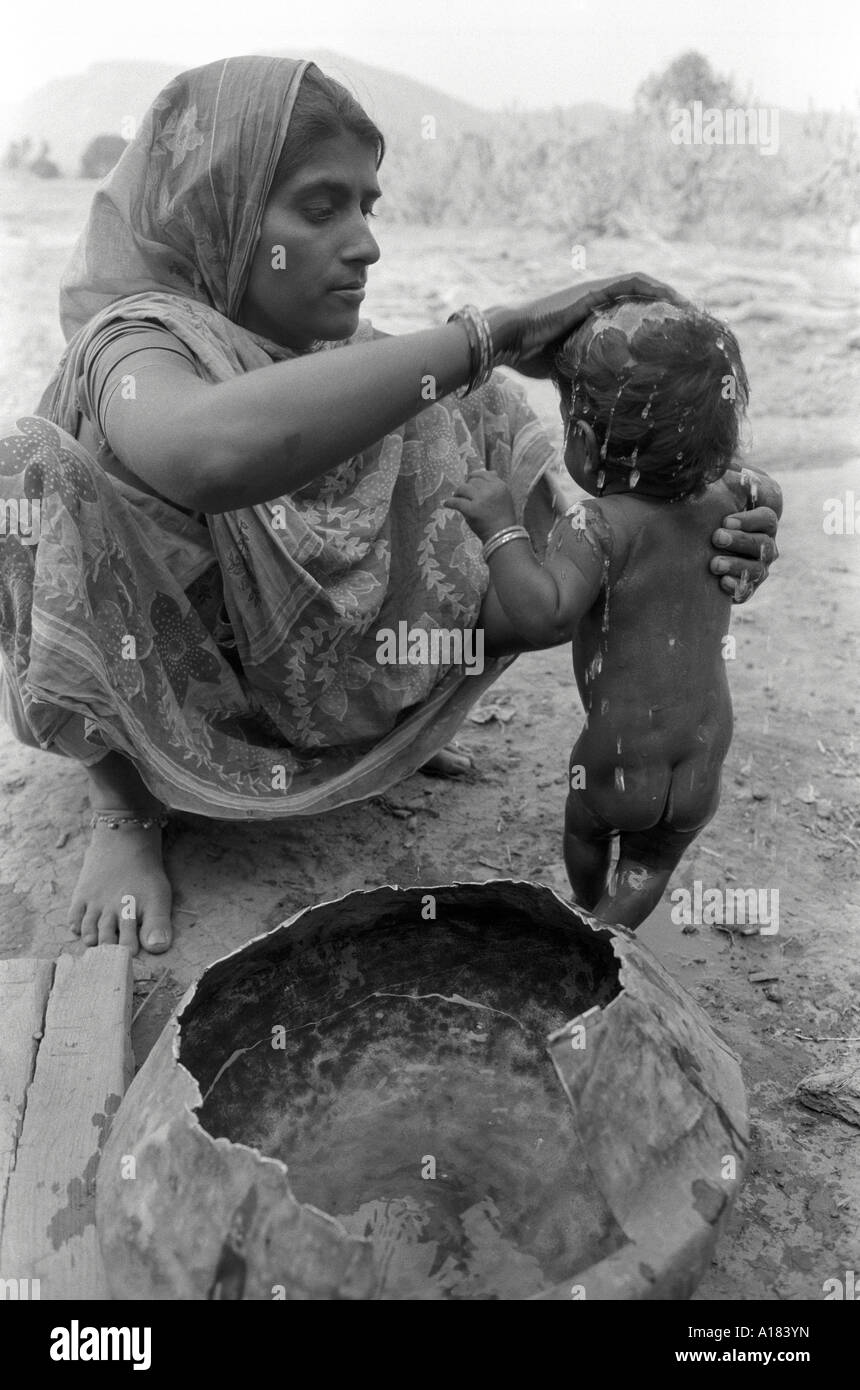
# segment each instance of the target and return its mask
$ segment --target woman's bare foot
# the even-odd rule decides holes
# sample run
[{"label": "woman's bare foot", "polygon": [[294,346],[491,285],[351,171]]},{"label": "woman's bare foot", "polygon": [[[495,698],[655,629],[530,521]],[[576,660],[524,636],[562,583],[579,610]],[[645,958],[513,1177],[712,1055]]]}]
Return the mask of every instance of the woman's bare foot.
[{"label": "woman's bare foot", "polygon": [[[160,828],[125,823],[113,828],[100,821],[94,828],[70,907],[70,927],[88,945],[120,943],[136,954],[140,944],[153,954],[166,951],[172,939],[171,909],[172,891],[163,866]],[[112,752],[88,769],[92,810],[109,810],[117,815],[158,816],[164,809],[146,787],[133,765],[120,755]]]},{"label": "woman's bare foot", "polygon": [[431,773],[439,776],[454,777],[462,776],[472,770],[474,765],[471,756],[456,743],[452,743],[447,745],[425,763],[420,770],[426,773]]},{"label": "woman's bare foot", "polygon": [[148,952],[159,953],[167,950],[172,938],[171,911],[172,891],[162,863],[161,831],[156,824],[149,828],[125,824],[113,829],[100,822],[94,827],[73,897],[70,912],[70,926],[86,945],[120,943],[136,955],[140,943]]}]

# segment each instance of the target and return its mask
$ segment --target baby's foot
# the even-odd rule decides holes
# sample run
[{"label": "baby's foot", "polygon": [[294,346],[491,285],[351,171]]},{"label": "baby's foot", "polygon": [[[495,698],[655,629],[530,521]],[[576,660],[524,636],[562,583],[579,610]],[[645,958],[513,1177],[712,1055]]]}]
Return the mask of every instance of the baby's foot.
[{"label": "baby's foot", "polygon": [[163,867],[160,829],[156,824],[145,830],[141,825],[122,824],[115,830],[103,823],[96,823],[84,860],[70,907],[70,927],[86,945],[122,943],[135,955],[141,943],[148,952],[159,953],[167,950],[172,938],[171,912],[172,890]]}]

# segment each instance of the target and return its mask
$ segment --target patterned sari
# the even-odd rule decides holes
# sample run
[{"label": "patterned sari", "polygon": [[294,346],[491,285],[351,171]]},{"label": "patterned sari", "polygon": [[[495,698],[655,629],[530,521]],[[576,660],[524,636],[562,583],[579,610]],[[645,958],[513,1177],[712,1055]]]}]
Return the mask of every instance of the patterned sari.
[{"label": "patterned sari", "polygon": [[[69,344],[37,410],[0,442],[0,493],[33,528],[5,526],[0,541],[0,709],[20,741],[92,764],[112,749],[131,759],[149,789],[168,806],[224,819],[288,817],[315,813],[378,793],[410,773],[447,742],[471,706],[513,659],[488,661],[482,675],[456,664],[380,665],[377,633],[384,629],[466,630],[476,623],[488,579],[477,539],[444,501],[473,469],[490,468],[505,478],[539,551],[554,517],[544,473],[558,456],[517,385],[500,375],[461,402],[448,397],[295,493],[231,512],[195,516],[108,474],[77,440],[82,406],[92,420],[88,370],[100,342],[134,325],[164,328],[189,349],[199,376],[212,384],[296,355],[236,324],[267,195],[306,62],[240,57],[181,74],[157,98],[114,171],[99,188],[61,289],[61,319]],[[373,334],[364,319],[349,342],[315,343],[311,351],[345,350]]]}]

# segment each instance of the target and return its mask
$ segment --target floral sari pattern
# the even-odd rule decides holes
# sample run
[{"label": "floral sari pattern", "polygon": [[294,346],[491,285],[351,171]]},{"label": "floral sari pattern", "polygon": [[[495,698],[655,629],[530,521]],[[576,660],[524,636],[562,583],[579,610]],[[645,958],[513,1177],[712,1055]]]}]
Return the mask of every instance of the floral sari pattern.
[{"label": "floral sari pattern", "polygon": [[[466,629],[476,625],[488,580],[479,542],[445,500],[474,469],[492,468],[511,485],[518,511],[539,547],[554,520],[543,474],[557,455],[517,384],[499,373],[463,402],[447,397],[294,494],[194,521],[179,509],[107,474],[75,438],[87,391],[87,366],[100,334],[140,322],[166,329],[190,349],[200,377],[213,384],[295,355],[234,322],[271,178],[305,63],[239,58],[181,75],[161,94],[111,176],[101,187],[61,291],[61,316],[70,341],[37,411],[0,442],[0,487],[6,500],[37,505],[38,539],[0,533],[0,709],[23,742],[89,763],[113,749],[132,760],[149,789],[169,806],[227,819],[311,814],[377,793],[409,774],[450,738],[468,710],[511,660],[488,661],[480,676],[455,665],[382,665],[377,659],[381,629]],[[344,351],[373,335],[369,321],[347,342],[314,344],[314,351]]]}]

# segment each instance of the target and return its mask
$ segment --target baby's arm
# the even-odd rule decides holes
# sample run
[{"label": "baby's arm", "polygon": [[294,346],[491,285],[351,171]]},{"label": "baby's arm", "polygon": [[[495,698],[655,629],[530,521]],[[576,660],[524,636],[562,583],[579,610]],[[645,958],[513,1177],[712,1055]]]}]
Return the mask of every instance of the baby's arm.
[{"label": "baby's arm", "polygon": [[[488,560],[492,584],[486,603],[497,601],[515,633],[531,647],[545,647],[572,640],[582,616],[592,607],[606,578],[610,548],[610,532],[597,504],[584,502],[570,509],[570,514],[556,523],[551,533],[544,566],[539,563],[527,538],[513,539],[492,552]],[[457,489],[449,504],[464,515],[472,530],[485,542],[498,531],[517,522],[509,489],[493,474],[483,471],[475,473]]]}]

